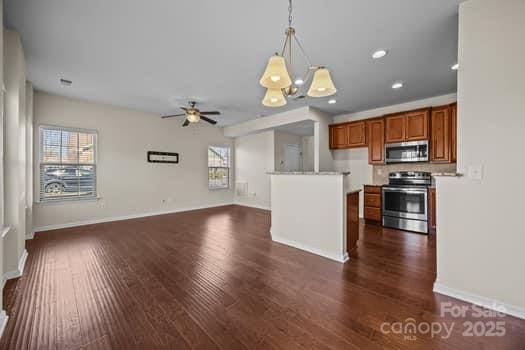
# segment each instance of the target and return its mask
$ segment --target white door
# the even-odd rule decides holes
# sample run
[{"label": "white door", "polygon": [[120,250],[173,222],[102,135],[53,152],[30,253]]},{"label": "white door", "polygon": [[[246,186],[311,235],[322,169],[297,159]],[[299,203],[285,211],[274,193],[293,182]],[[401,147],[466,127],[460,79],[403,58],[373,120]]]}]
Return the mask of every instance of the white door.
[{"label": "white door", "polygon": [[301,151],[299,145],[295,144],[284,144],[284,171],[302,171],[302,160]]}]

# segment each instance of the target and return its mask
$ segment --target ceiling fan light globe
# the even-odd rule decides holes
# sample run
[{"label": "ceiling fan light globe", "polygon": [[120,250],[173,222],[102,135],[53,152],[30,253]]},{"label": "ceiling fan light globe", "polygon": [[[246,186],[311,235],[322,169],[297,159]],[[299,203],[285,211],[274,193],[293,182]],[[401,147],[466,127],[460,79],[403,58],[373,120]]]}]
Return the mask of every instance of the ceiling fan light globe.
[{"label": "ceiling fan light globe", "polygon": [[187,115],[187,120],[191,123],[195,123],[199,121],[200,119],[200,115],[192,113]]},{"label": "ceiling fan light globe", "polygon": [[289,87],[292,83],[291,79],[288,72],[284,58],[284,57],[277,55],[273,55],[269,60],[267,66],[263,75],[260,80],[260,84],[264,87],[268,89],[283,89]]},{"label": "ceiling fan light globe", "polygon": [[287,101],[283,94],[281,89],[268,89],[264,98],[262,101],[262,105],[269,107],[279,107],[283,106],[287,104]]},{"label": "ceiling fan light globe", "polygon": [[329,70],[325,68],[318,68],[315,72],[313,78],[311,86],[307,93],[311,97],[325,97],[333,95],[337,92],[337,90],[331,78]]}]

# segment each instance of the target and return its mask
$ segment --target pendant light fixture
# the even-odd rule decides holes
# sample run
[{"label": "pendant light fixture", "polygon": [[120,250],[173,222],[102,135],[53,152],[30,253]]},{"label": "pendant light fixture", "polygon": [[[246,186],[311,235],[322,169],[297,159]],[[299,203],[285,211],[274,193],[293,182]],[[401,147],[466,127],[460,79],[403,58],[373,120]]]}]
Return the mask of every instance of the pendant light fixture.
[{"label": "pendant light fixture", "polygon": [[[306,94],[311,97],[324,97],[334,95],[337,91],[333,82],[329,71],[326,67],[317,65],[312,65],[297,37],[295,29],[292,26],[292,0],[289,0],[288,16],[288,27],[285,32],[286,36],[281,54],[277,53],[269,59],[268,63],[260,82],[262,86],[268,89],[266,94],[262,102],[264,106],[273,107],[285,106],[287,102],[286,98],[296,95],[306,86],[310,79],[312,80],[310,87]],[[305,61],[307,63],[306,72],[302,77],[291,77],[289,72],[293,72],[293,43],[297,46]]]},{"label": "pendant light fixture", "polygon": [[287,101],[283,94],[283,93],[282,89],[278,88],[272,89],[268,88],[265,96],[262,102],[263,105],[269,107],[279,107],[283,106],[287,104]]},{"label": "pendant light fixture", "polygon": [[330,96],[336,93],[336,89],[333,83],[331,78],[330,73],[325,67],[320,67],[315,71],[312,83],[308,92],[308,96],[315,97],[323,97]]}]

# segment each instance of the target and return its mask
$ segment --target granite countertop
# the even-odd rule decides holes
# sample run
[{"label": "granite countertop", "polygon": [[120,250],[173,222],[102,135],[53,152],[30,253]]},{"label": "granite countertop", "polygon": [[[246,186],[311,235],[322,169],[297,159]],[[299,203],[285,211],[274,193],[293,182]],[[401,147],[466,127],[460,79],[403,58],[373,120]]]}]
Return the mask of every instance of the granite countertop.
[{"label": "granite countertop", "polygon": [[348,175],[351,173],[349,172],[340,172],[334,171],[308,172],[291,172],[277,171],[275,172],[267,172],[267,174],[272,175]]},{"label": "granite countertop", "polygon": [[430,174],[432,175],[430,176],[434,177],[462,177],[463,175],[464,174],[453,172],[438,172]]}]

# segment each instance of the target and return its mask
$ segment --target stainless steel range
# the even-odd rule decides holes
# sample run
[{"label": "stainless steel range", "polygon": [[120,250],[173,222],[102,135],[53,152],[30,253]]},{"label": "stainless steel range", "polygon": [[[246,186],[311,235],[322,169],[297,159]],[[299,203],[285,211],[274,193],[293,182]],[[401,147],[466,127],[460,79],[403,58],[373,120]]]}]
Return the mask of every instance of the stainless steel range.
[{"label": "stainless steel range", "polygon": [[431,184],[431,174],[427,172],[395,172],[389,174],[389,184],[382,187],[383,219],[383,226],[422,233],[428,233],[428,188]]}]

